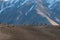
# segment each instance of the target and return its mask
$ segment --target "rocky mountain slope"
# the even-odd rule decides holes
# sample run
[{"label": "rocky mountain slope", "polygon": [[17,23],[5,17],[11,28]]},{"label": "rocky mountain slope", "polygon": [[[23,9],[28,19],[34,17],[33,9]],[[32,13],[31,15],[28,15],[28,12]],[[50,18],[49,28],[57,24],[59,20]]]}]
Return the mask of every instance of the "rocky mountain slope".
[{"label": "rocky mountain slope", "polygon": [[[55,15],[52,13],[50,12],[52,11],[50,11],[45,7],[42,5],[41,0],[31,0],[33,1],[29,0],[22,0],[24,1],[20,0],[15,0],[17,1],[13,0],[11,1],[0,1],[1,2],[0,5],[1,3],[0,8],[0,23],[5,24],[27,24],[31,25],[36,24],[42,24],[55,25],[60,25],[60,22],[57,22],[54,18],[54,17],[51,17]],[[56,17],[58,16],[54,16]]]}]

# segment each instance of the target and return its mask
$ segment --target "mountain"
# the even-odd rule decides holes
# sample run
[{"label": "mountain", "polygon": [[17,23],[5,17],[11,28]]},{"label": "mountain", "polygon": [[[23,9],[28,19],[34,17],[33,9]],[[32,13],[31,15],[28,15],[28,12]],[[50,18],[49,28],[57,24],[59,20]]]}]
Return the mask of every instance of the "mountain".
[{"label": "mountain", "polygon": [[[43,5],[46,7],[47,7],[50,12],[51,10],[51,19],[52,19],[58,23],[60,24],[60,15],[59,17],[60,13],[60,1],[58,0],[46,0],[46,3],[45,0],[43,1]],[[45,5],[44,3],[45,1]],[[47,5],[48,4],[50,5]],[[48,6],[45,6],[46,5]]]},{"label": "mountain", "polygon": [[[26,24],[31,25],[38,24],[42,24],[55,25],[59,25],[60,23],[60,22],[57,22],[53,19],[51,14],[53,14],[45,7],[44,7],[40,0],[22,0],[24,1],[20,0],[15,0],[17,1],[11,0],[13,1],[3,1],[1,6],[0,4],[0,23],[5,24],[22,24],[20,25]],[[1,1],[0,0],[0,2],[1,2]]]},{"label": "mountain", "polygon": [[51,6],[51,10],[54,14],[53,13],[54,16],[52,17],[55,17],[55,20],[60,23],[60,15],[59,17],[60,13],[60,1],[58,1]]},{"label": "mountain", "polygon": [[42,0],[42,4],[46,7],[47,7],[51,4],[47,1],[49,0]]}]

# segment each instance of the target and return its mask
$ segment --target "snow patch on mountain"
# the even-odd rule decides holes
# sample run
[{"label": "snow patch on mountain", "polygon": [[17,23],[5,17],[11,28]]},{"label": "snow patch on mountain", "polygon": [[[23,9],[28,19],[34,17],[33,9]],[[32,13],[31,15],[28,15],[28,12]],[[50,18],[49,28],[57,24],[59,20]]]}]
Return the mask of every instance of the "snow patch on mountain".
[{"label": "snow patch on mountain", "polygon": [[45,14],[38,9],[37,10],[38,14],[42,15],[44,17],[53,25],[58,25],[59,27],[59,24],[54,21]]}]

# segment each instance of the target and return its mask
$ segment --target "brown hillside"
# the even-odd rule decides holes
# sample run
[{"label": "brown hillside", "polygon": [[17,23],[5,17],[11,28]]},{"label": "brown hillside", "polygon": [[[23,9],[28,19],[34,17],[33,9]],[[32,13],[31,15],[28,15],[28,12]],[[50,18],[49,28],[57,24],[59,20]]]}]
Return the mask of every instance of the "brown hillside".
[{"label": "brown hillside", "polygon": [[0,24],[0,40],[60,40],[60,28],[58,28],[51,26],[25,26],[13,25],[4,25]]}]

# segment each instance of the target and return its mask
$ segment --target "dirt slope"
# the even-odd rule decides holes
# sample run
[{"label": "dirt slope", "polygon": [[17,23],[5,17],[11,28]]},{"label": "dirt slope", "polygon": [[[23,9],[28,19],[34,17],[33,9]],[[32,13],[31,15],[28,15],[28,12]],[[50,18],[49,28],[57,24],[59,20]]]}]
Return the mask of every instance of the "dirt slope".
[{"label": "dirt slope", "polygon": [[19,26],[14,25],[16,26],[10,25],[11,26],[7,25],[0,25],[0,40],[60,40],[60,29],[59,28],[55,28],[51,26],[49,27],[37,26],[22,26],[22,27],[18,25]]}]

